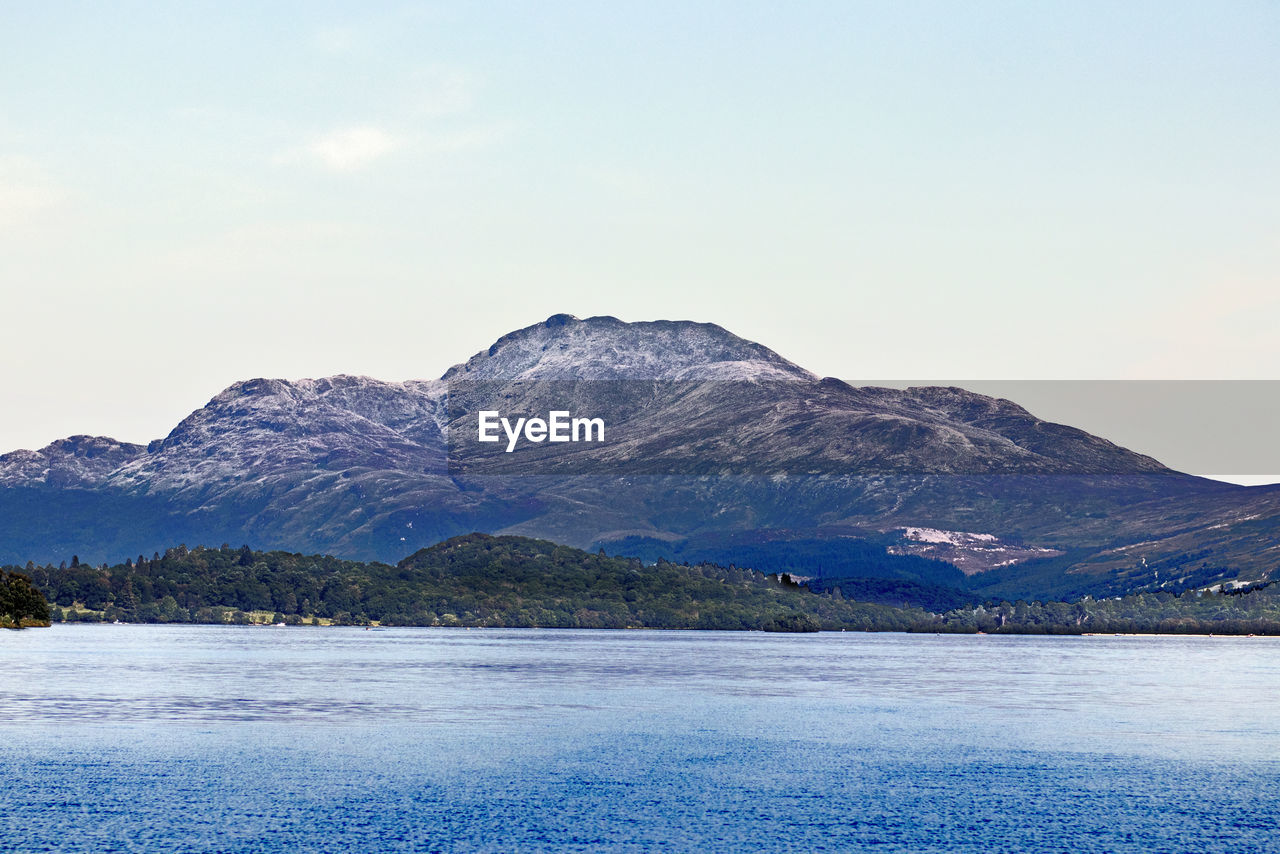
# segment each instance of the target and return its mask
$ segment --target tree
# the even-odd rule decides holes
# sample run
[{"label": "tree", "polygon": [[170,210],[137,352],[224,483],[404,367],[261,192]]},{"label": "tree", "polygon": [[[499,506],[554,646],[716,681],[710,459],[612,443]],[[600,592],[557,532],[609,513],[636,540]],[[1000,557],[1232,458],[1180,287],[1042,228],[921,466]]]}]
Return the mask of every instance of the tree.
[{"label": "tree", "polygon": [[16,573],[6,573],[0,570],[0,624],[20,628],[24,625],[49,625],[50,609],[48,602],[27,576]]},{"label": "tree", "polygon": [[121,591],[120,595],[115,603],[128,620],[132,620],[137,617],[138,609],[138,600],[134,588],[132,576],[126,578],[125,583]]}]

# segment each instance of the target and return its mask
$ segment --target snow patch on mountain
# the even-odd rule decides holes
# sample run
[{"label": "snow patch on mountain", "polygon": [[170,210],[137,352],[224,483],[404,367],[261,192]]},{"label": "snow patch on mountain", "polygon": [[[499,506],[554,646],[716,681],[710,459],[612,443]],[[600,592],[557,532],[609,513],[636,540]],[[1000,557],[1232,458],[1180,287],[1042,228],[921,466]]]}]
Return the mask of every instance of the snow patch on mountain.
[{"label": "snow patch on mountain", "polygon": [[128,488],[144,487],[149,491],[180,491],[194,486],[255,477],[281,470],[339,470],[357,467],[404,468],[421,472],[443,470],[444,385],[441,381],[385,382],[367,377],[340,376],[292,381],[261,378],[235,383],[182,421],[165,439],[152,443],[143,457],[130,461],[111,476],[112,484]]},{"label": "snow patch on mountain", "polygon": [[696,365],[680,370],[671,378],[676,381],[701,382],[749,382],[753,383],[777,381],[791,381],[796,379],[794,372],[787,368],[768,361],[756,359],[717,362],[704,365]]},{"label": "snow patch on mountain", "polygon": [[901,541],[887,550],[890,554],[912,555],[950,562],[967,575],[971,575],[1002,567],[1012,566],[1030,559],[1056,556],[1064,553],[1056,549],[1036,547],[1007,542],[993,534],[944,530],[925,527],[907,527],[901,529]]},{"label": "snow patch on mountain", "polygon": [[953,545],[970,545],[976,543],[995,543],[998,538],[994,535],[990,534],[940,530],[931,528],[907,527],[904,531],[904,537],[909,540],[930,543],[945,543]]},{"label": "snow patch on mountain", "polygon": [[119,467],[145,453],[145,446],[120,442],[112,438],[78,435],[56,441],[38,451],[20,450],[0,456],[0,486],[26,486],[38,484],[53,487],[89,488],[100,485]]},{"label": "snow patch on mountain", "polygon": [[[720,379],[752,379],[767,378],[814,380],[816,376],[763,346],[741,338],[714,324],[685,321],[661,321],[630,323],[606,316],[581,319],[563,314],[503,336],[488,349],[445,372],[444,381],[508,380],[675,380],[688,371],[720,371]],[[694,374],[687,378],[711,378]]]}]

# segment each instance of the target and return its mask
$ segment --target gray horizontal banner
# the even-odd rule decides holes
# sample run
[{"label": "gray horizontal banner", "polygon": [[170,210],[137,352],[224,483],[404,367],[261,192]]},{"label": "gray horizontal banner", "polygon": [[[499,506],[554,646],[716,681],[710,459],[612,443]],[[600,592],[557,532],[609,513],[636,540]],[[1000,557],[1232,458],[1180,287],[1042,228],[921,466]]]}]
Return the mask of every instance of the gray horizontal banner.
[{"label": "gray horizontal banner", "polygon": [[[1043,381],[1016,380],[947,382],[984,395],[1012,400],[1043,420],[1068,424],[1155,459],[1173,469],[1191,474],[1249,479],[1252,475],[1268,482],[1280,479],[1280,380],[1065,380]],[[938,383],[881,383],[891,386],[932,385]]]},{"label": "gray horizontal banner", "polygon": [[855,385],[832,379],[767,381],[533,380],[450,383],[448,402],[448,462],[450,473],[479,475],[772,474],[868,475],[1003,474],[1123,475],[1180,472],[1213,476],[1265,475],[1280,471],[1280,381],[881,381]]}]

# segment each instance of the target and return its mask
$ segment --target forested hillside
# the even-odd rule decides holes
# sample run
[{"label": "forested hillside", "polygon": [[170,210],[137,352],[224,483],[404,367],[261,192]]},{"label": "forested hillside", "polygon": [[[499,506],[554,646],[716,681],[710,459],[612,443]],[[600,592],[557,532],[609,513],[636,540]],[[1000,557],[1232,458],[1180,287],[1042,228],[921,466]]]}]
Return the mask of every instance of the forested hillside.
[{"label": "forested hillside", "polygon": [[[927,609],[895,606],[881,579],[849,580],[817,592],[794,582],[788,574],[766,575],[756,570],[707,564],[643,563],[637,558],[612,557],[530,538],[470,534],[418,551],[395,566],[278,551],[181,546],[114,566],[27,566],[23,571],[53,604],[53,620],[64,621],[331,624],[347,625],[772,630],[780,631],[847,630],[1072,634],[1127,632],[1280,634],[1280,587],[1268,583],[1251,589],[1145,593],[1110,599],[1083,599],[1073,602],[938,603]],[[857,601],[850,595],[862,588],[879,597],[879,602]]]},{"label": "forested hillside", "polygon": [[255,612],[285,623],[320,622],[351,624],[605,628],[807,629],[827,628],[908,629],[928,617],[924,612],[846,601],[837,596],[820,596],[785,580],[752,571],[708,565],[686,566],[663,562],[645,567],[638,559],[609,557],[538,540],[472,534],[423,549],[394,566],[283,552],[179,547],[111,567],[32,567],[28,570],[59,611],[54,617],[70,620],[97,619],[146,622],[249,622]]}]

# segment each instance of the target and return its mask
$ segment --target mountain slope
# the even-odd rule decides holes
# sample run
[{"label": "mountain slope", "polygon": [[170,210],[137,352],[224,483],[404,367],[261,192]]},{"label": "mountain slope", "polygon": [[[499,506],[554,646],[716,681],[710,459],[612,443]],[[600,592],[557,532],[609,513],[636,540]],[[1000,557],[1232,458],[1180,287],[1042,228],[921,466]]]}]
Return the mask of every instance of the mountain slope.
[{"label": "mountain slope", "polygon": [[[645,323],[558,315],[507,335],[436,380],[396,383],[347,376],[295,381],[259,379],[234,384],[148,447],[80,436],[0,457],[0,560],[116,559],[174,542],[237,543],[390,561],[456,534],[477,530],[544,537],[582,547],[695,553],[711,548],[721,560],[725,542],[749,556],[760,542],[872,542],[886,549],[951,560],[966,568],[969,584],[1029,594],[1064,586],[1090,591],[1165,583],[1174,565],[1269,577],[1275,566],[1274,533],[1280,529],[1280,490],[1245,489],[1173,473],[1156,461],[1074,428],[1042,421],[1015,403],[951,388],[860,388],[811,374],[764,347],[710,324],[664,321]],[[477,417],[482,409],[526,418],[559,409],[603,420],[604,441],[572,443],[480,443]],[[952,538],[968,551],[926,554],[907,527],[982,535]]]}]

